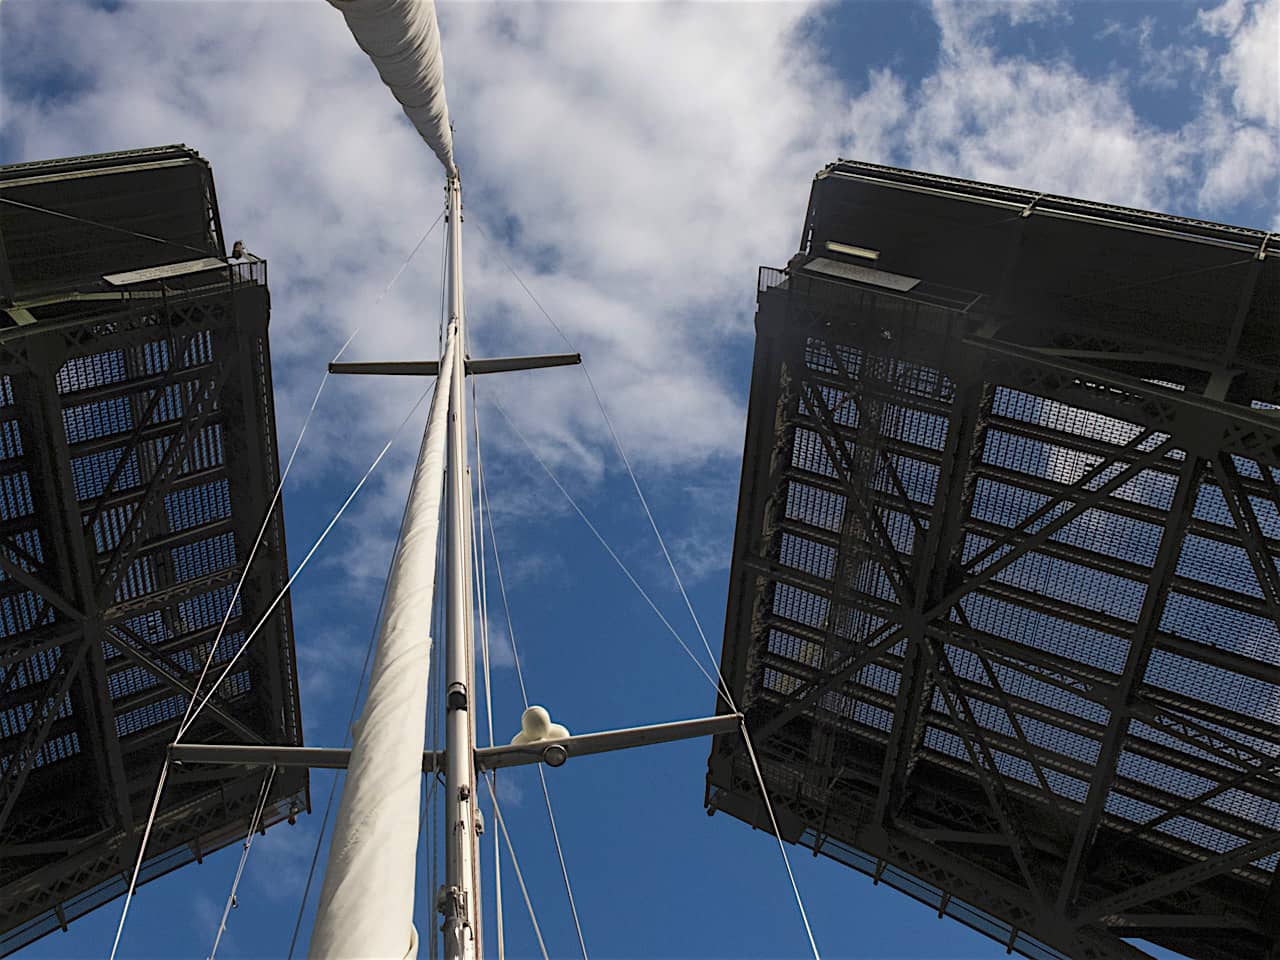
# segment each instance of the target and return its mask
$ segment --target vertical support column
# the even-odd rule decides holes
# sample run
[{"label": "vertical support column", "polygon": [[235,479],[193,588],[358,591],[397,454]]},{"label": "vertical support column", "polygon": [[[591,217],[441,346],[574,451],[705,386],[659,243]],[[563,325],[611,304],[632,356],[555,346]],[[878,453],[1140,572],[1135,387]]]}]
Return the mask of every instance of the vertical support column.
[{"label": "vertical support column", "polygon": [[474,960],[481,955],[480,928],[478,833],[478,806],[475,786],[473,689],[474,685],[473,613],[471,590],[471,512],[465,396],[465,321],[462,280],[460,182],[455,174],[448,183],[449,257],[449,337],[457,342],[453,352],[448,421],[447,531],[446,762],[446,884],[438,899],[443,917],[444,953],[447,960]]}]

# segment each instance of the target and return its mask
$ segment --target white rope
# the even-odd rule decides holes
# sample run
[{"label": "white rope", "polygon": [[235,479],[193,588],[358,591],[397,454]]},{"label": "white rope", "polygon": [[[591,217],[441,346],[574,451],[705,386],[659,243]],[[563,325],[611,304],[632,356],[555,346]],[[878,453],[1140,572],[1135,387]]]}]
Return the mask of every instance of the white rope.
[{"label": "white rope", "polygon": [[[676,637],[682,647],[735,713],[739,712],[673,560],[599,392],[584,359],[581,368],[642,506],[716,674],[716,681],[712,679],[681,638]],[[794,896],[815,960],[821,960],[803,900],[778,829],[771,799],[745,722],[741,722],[740,727],[774,831]],[[493,245],[499,257],[526,294],[572,351],[578,352],[577,348],[543,306],[497,247]],[[567,490],[552,476],[553,480],[568,499]],[[535,452],[534,456],[550,476],[550,472]],[[587,522],[593,533],[604,543],[592,524]],[[569,498],[576,511],[586,520],[585,516]],[[533,452],[531,447],[521,435],[522,442]],[[499,405],[505,419],[512,422]],[[606,546],[617,561],[616,554]],[[635,581],[628,572],[628,578]]]},{"label": "white rope", "polygon": [[[554,843],[571,912],[583,960],[589,960],[585,940],[554,813],[544,769],[540,763],[537,767]],[[524,708],[530,707],[524,680],[509,605],[501,571],[496,536],[493,530],[492,510],[488,509],[487,515],[490,531],[490,537],[513,657],[517,672]],[[476,423],[477,469],[482,516],[488,506],[488,491],[484,478],[483,465],[479,442],[479,420],[478,405],[475,401],[475,381],[472,380],[474,417]],[[486,648],[486,685],[488,680],[487,646]],[[481,531],[481,543],[483,552],[483,525]],[[485,620],[487,633],[487,598]]]},{"label": "white rope", "polygon": [[260,827],[267,803],[269,792],[278,768],[273,764],[264,780],[258,801],[250,821],[249,829],[244,842],[241,856],[221,918],[216,936],[208,960],[215,960],[218,947],[225,931],[230,912],[237,904],[236,895],[254,839]]},{"label": "white rope", "polygon": [[498,825],[505,841],[537,940],[543,960],[549,960],[547,951],[535,913],[505,822],[502,817],[494,788],[488,777],[480,777],[489,791]]}]

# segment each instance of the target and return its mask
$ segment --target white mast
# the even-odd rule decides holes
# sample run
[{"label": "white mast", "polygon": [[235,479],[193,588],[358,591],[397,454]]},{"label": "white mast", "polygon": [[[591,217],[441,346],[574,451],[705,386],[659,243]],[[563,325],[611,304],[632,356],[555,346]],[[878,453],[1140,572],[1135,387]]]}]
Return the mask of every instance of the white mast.
[{"label": "white mast", "polygon": [[[419,943],[413,917],[431,640],[430,633],[446,455],[449,450],[449,659],[451,692],[455,671],[462,671],[464,696],[470,685],[467,668],[454,665],[460,636],[465,660],[470,618],[458,608],[465,603],[471,544],[455,531],[465,517],[457,500],[458,477],[466,475],[465,442],[457,459],[464,366],[462,333],[459,192],[443,78],[443,61],[434,6],[429,0],[331,0],[424,140],[432,147],[449,177],[450,255],[450,321],[444,354],[391,569],[377,649],[363,712],[356,728],[310,948],[312,958],[415,959]],[[473,769],[470,738],[459,744],[452,724],[448,752]],[[473,884],[467,881],[460,889],[471,894]]]},{"label": "white mast", "polygon": [[465,313],[463,305],[460,181],[455,173],[448,180],[448,321],[445,351],[390,576],[385,609],[365,707],[356,729],[311,946],[310,956],[324,958],[376,957],[391,960],[416,957],[418,938],[412,925],[430,647],[430,627],[441,502],[447,484],[446,574],[446,882],[437,899],[444,921],[445,956],[451,960],[476,960],[480,955],[479,920],[478,800],[475,789],[474,722],[471,699],[474,673],[471,518],[465,398]]},{"label": "white mast", "polygon": [[[446,880],[438,895],[446,960],[478,960],[482,957],[477,762],[475,739],[471,510],[465,382],[468,375],[579,364],[578,354],[467,360],[461,253],[461,187],[453,156],[437,23],[432,0],[331,0],[444,168],[448,178],[448,329],[441,361],[331,364],[336,373],[439,375],[393,560],[368,693],[349,751],[306,748],[200,745],[171,745],[175,761],[347,766],[348,772],[335,826],[309,956],[326,960],[416,960],[419,939],[412,923],[423,767],[445,770]],[[558,766],[571,756],[736,730],[742,717],[734,715],[570,738],[563,727],[481,752],[487,769],[537,762]],[[444,756],[423,756],[432,620],[441,501],[446,500],[446,748]]]},{"label": "white mast", "polygon": [[[446,881],[439,897],[446,960],[473,960],[481,955],[479,885],[478,825],[479,816],[474,753],[475,728],[472,695],[474,684],[474,626],[471,590],[471,510],[465,402],[465,360],[462,349],[455,349],[446,361],[451,364],[448,417],[449,431],[447,569],[446,744],[445,765]],[[449,268],[449,341],[464,344],[465,319],[461,259],[461,210],[460,183],[455,173],[448,183]],[[443,382],[444,364],[439,371]]]}]

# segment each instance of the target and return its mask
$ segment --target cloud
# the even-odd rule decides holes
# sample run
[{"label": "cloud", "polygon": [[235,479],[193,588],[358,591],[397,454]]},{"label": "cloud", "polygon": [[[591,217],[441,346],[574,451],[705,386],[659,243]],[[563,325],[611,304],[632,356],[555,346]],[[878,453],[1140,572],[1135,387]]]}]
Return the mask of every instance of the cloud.
[{"label": "cloud", "polygon": [[1210,163],[1199,193],[1200,204],[1209,208],[1228,205],[1249,196],[1263,195],[1266,185],[1275,178],[1275,164],[1280,155],[1274,135],[1254,125],[1235,130],[1223,130],[1216,124],[1210,128],[1212,141],[1218,146],[1219,152]]},{"label": "cloud", "polygon": [[[1067,55],[1045,58],[1007,52],[1020,43],[1016,27],[1070,15],[1059,5],[956,3],[938,1],[932,8],[942,36],[936,67],[915,82],[887,68],[869,71],[867,87],[849,100],[845,154],[935,172],[1117,203],[1227,219],[1223,211],[1245,200],[1274,193],[1280,93],[1274,49],[1280,37],[1280,2],[1229,2],[1204,13],[1169,45],[1156,42],[1156,22],[1148,16],[1131,25],[1111,21],[1102,33],[1130,38],[1137,47],[1137,84],[1183,93],[1190,107],[1176,124],[1156,124],[1138,111],[1126,68],[1096,77]],[[1274,214],[1253,206],[1254,224]],[[1194,40],[1218,38],[1217,48]]]},{"label": "cloud", "polygon": [[[1132,45],[1137,53],[1139,69],[1134,72],[1139,86],[1162,91],[1173,91],[1190,80],[1197,80],[1207,73],[1210,54],[1206,46],[1187,43],[1184,36],[1174,43],[1162,45],[1157,42],[1157,34],[1161,22],[1154,16],[1144,16],[1135,25],[1129,26],[1119,21],[1111,21],[1096,35],[1099,40],[1115,37]],[[1128,66],[1117,63],[1113,68],[1120,73],[1130,73]]]},{"label": "cloud", "polygon": [[[490,664],[493,669],[511,669],[515,667],[516,657],[510,636],[501,612],[495,609],[487,617],[487,632]],[[496,590],[492,590],[490,601],[500,603]]]},{"label": "cloud", "polygon": [[[1241,0],[1228,0],[1217,7],[1200,13],[1197,23],[1206,34],[1226,40],[1226,48],[1215,64],[1214,76],[1194,131],[1206,154],[1206,173],[1197,198],[1206,209],[1250,200],[1259,213],[1272,218],[1272,226],[1280,226],[1280,202],[1275,200],[1275,172],[1280,160],[1280,70],[1275,52],[1280,42],[1280,0],[1246,3]],[[1271,209],[1263,212],[1261,197],[1271,196]]]},{"label": "cloud", "polygon": [[[850,102],[851,136],[847,148],[855,157],[870,153],[891,162],[933,172],[1139,206],[1159,206],[1168,202],[1174,185],[1185,172],[1185,147],[1176,136],[1157,130],[1138,116],[1119,80],[1092,80],[1069,60],[1041,60],[998,54],[993,46],[992,19],[1002,15],[1015,26],[1033,19],[1067,15],[1058,6],[937,3],[933,7],[942,34],[941,53],[935,69],[912,88],[889,71],[872,72],[868,89]],[[1161,156],[1162,163],[1152,163],[1153,153]]]},{"label": "cloud", "polygon": [[1056,21],[1070,22],[1069,6],[1060,0],[962,0],[932,0],[932,13],[942,33],[942,52],[946,55],[962,53],[976,43],[985,44],[990,40],[998,21],[1013,27]]},{"label": "cloud", "polygon": [[524,796],[524,790],[512,775],[502,775],[497,778],[496,792],[500,808],[516,807],[523,804]]},{"label": "cloud", "polygon": [[1249,120],[1257,120],[1274,129],[1280,127],[1280,66],[1276,52],[1280,39],[1280,4],[1273,0],[1263,0],[1246,4],[1241,0],[1228,0],[1212,10],[1200,12],[1199,23],[1206,33],[1226,38],[1230,44],[1227,52],[1218,63],[1218,73],[1231,90],[1233,103],[1240,117]]},{"label": "cloud", "polygon": [[[225,903],[218,903],[210,896],[203,893],[197,893],[192,901],[188,924],[192,937],[199,942],[207,942],[211,944],[217,935]],[[224,940],[229,939],[224,933]]]}]

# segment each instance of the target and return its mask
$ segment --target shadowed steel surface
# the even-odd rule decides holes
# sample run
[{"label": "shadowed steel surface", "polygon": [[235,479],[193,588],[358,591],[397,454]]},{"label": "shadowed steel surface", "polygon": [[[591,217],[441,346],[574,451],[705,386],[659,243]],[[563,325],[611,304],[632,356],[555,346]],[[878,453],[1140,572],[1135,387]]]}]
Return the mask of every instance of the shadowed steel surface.
[{"label": "shadowed steel surface", "polygon": [[[210,168],[196,153],[181,146],[0,167],[0,504],[0,954],[9,952],[125,892],[159,770],[267,511],[278,477],[267,332],[269,307],[265,261],[227,264]],[[290,611],[285,600],[187,735],[194,741],[300,744],[301,732]],[[139,879],[149,880],[241,838],[261,790],[262,772],[228,769],[171,775]],[[282,511],[277,507],[213,658],[214,670],[230,658],[284,582],[286,570]],[[276,776],[264,814],[268,826],[308,807],[307,773],[293,768]]]},{"label": "shadowed steel surface", "polygon": [[[783,834],[900,890],[1031,958],[1144,957],[1122,938],[1143,938],[1203,960],[1276,960],[1280,948],[1280,414],[1280,242],[1261,232],[841,160],[816,177],[799,253],[786,268],[760,271],[757,336],[722,668],[752,731]],[[747,757],[736,738],[717,738],[709,763],[707,805],[769,830]]]}]

